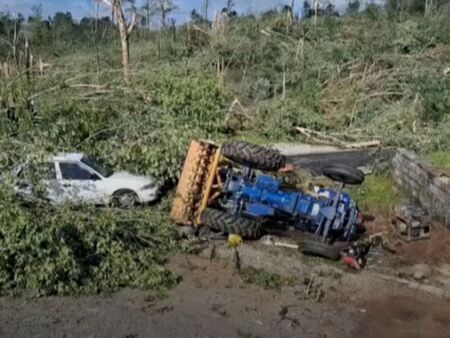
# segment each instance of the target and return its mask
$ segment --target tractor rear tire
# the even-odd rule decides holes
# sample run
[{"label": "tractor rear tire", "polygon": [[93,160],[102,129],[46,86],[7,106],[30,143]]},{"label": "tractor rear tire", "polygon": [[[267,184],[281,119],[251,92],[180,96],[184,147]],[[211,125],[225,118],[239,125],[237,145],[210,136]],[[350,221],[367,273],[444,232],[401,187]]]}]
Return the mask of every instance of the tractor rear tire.
[{"label": "tractor rear tire", "polygon": [[364,182],[365,178],[365,174],[361,171],[353,167],[348,166],[339,164],[335,164],[333,165],[329,165],[322,169],[323,175],[331,179],[331,180],[351,185],[360,185]]},{"label": "tractor rear tire", "polygon": [[286,165],[286,158],[277,150],[270,148],[252,144],[252,143],[231,141],[222,145],[222,152],[223,156],[239,164],[256,169],[267,171],[276,171],[282,168]]},{"label": "tractor rear tire", "polygon": [[261,237],[262,229],[261,223],[254,220],[249,219],[241,217],[237,217],[230,214],[226,212],[220,210],[207,208],[203,212],[201,218],[203,223],[211,229],[215,231],[221,232],[225,234],[235,234],[247,239],[257,239]]},{"label": "tractor rear tire", "polygon": [[348,248],[348,244],[339,243],[331,244],[326,242],[322,242],[319,238],[317,239],[305,239],[300,242],[300,249],[303,254],[308,255],[318,256],[326,258],[333,260],[339,260],[341,257],[341,253],[344,249]]}]

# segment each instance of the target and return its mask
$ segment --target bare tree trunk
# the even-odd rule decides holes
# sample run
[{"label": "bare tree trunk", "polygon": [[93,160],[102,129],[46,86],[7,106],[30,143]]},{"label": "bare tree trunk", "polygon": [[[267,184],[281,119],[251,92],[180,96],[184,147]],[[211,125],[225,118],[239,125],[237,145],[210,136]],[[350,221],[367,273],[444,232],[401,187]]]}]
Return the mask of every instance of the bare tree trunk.
[{"label": "bare tree trunk", "polygon": [[230,15],[230,13],[234,5],[234,4],[233,0],[227,0],[227,4],[226,6],[228,15]]},{"label": "bare tree trunk", "polygon": [[148,31],[150,32],[151,28],[150,17],[151,16],[150,13],[150,0],[147,0],[146,14],[147,24]]},{"label": "bare tree trunk", "polygon": [[425,16],[430,16],[433,8],[433,0],[426,0],[425,5],[424,17]]},{"label": "bare tree trunk", "polygon": [[317,23],[318,10],[319,2],[318,4],[317,0],[314,0],[314,25],[318,24]]},{"label": "bare tree trunk", "polygon": [[124,77],[125,81],[128,83],[130,79],[129,74],[130,74],[129,65],[130,58],[129,47],[129,36],[127,33],[127,27],[124,14],[121,5],[120,0],[114,0],[113,5],[114,3],[114,9],[118,22],[121,42],[122,50],[122,61]]},{"label": "bare tree trunk", "polygon": [[43,62],[41,56],[39,59],[39,71],[41,77],[44,73],[44,67]]},{"label": "bare tree trunk", "polygon": [[30,80],[32,76],[32,57],[30,49],[29,44],[28,38],[26,38],[25,43],[25,62],[27,79]]},{"label": "bare tree trunk", "polygon": [[127,26],[126,20],[122,6],[122,0],[112,0],[112,3],[108,0],[103,0],[103,2],[109,5],[113,8],[113,12],[117,18],[119,29],[121,42],[122,52],[122,63],[125,83],[130,83],[130,57],[129,38],[136,26],[137,20],[137,16],[135,12],[129,25]]},{"label": "bare tree trunk", "polygon": [[291,6],[290,17],[290,24],[292,25],[294,22],[294,12],[295,0],[292,0]]},{"label": "bare tree trunk", "polygon": [[209,4],[209,0],[204,0],[204,4],[203,11],[204,9],[203,16],[206,20],[208,20],[208,16]]},{"label": "bare tree trunk", "polygon": [[163,29],[167,28],[166,27],[166,12],[165,8],[161,7],[161,24]]},{"label": "bare tree trunk", "polygon": [[18,34],[18,29],[17,25],[18,25],[17,21],[14,17],[14,28],[13,45],[13,55],[14,63],[18,66],[19,66],[18,61],[17,52]]}]

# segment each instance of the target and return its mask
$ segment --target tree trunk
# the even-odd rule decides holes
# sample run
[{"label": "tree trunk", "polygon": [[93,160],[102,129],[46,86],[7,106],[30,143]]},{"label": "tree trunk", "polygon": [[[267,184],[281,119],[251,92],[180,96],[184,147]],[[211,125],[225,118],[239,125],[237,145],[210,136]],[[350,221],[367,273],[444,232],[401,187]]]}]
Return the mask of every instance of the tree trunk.
[{"label": "tree trunk", "polygon": [[130,57],[129,38],[136,24],[136,14],[134,13],[132,20],[129,26],[127,26],[125,17],[122,6],[121,0],[113,0],[112,4],[114,12],[118,22],[119,28],[122,51],[122,62],[124,78],[125,82],[128,83],[130,82]]},{"label": "tree trunk", "polygon": [[162,28],[165,29],[166,27],[166,10],[163,8],[162,7],[161,14],[161,18],[162,20],[161,25],[162,23]]},{"label": "tree trunk", "polygon": [[424,15],[426,16],[430,16],[433,8],[433,0],[426,0],[425,3],[425,10]]},{"label": "tree trunk", "polygon": [[28,38],[26,36],[25,43],[25,59],[26,71],[27,79],[30,80],[32,76],[32,57],[30,49],[29,44]]},{"label": "tree trunk", "polygon": [[319,2],[318,4],[317,0],[314,0],[314,25],[318,24],[317,23],[318,10]]},{"label": "tree trunk", "polygon": [[124,78],[127,83],[129,82],[129,62],[130,58],[129,53],[129,39],[127,33],[127,27],[125,21],[125,17],[122,9],[120,0],[114,0],[113,4],[115,13],[118,21],[120,36],[122,51],[122,64],[123,68]]},{"label": "tree trunk", "polygon": [[147,21],[147,28],[150,33],[151,28],[150,17],[150,1],[147,1],[146,17]]},{"label": "tree trunk", "polygon": [[203,11],[204,9],[203,16],[207,21],[208,19],[208,14],[209,4],[209,0],[204,0],[204,4]]},{"label": "tree trunk", "polygon": [[291,26],[294,22],[294,12],[295,0],[292,0],[291,6],[290,17],[290,24]]},{"label": "tree trunk", "polygon": [[18,32],[17,21],[14,16],[14,28],[13,45],[13,55],[14,63],[17,65],[15,66],[19,66],[18,58],[17,53],[18,36]]}]

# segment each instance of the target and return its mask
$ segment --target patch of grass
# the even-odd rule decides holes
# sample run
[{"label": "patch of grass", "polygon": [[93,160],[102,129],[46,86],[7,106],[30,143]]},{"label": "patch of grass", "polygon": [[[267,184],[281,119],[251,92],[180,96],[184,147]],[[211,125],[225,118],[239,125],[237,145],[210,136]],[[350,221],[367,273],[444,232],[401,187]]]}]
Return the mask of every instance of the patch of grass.
[{"label": "patch of grass", "polygon": [[265,145],[273,143],[273,140],[270,139],[266,137],[259,135],[255,133],[246,133],[244,134],[238,134],[233,138],[237,141],[244,141],[260,145]]},{"label": "patch of grass", "polygon": [[277,274],[271,273],[261,269],[247,268],[241,271],[241,277],[244,282],[248,284],[252,284],[263,288],[267,290],[280,290],[282,282],[281,277]]},{"label": "patch of grass", "polygon": [[402,196],[401,192],[395,188],[391,174],[387,172],[374,175],[368,176],[362,186],[351,188],[350,193],[364,213],[388,216],[393,208],[399,203],[401,202]]},{"label": "patch of grass", "polygon": [[258,269],[250,267],[245,269],[241,270],[241,277],[244,282],[248,284],[252,284],[262,288],[266,290],[274,290],[278,291],[284,286],[292,286],[299,282],[295,278],[291,277],[281,277],[280,275],[266,271],[262,269]]},{"label": "patch of grass", "polygon": [[426,155],[426,160],[430,162],[433,166],[435,166],[439,168],[450,172],[450,152],[442,151],[435,151],[437,152],[433,152]]}]

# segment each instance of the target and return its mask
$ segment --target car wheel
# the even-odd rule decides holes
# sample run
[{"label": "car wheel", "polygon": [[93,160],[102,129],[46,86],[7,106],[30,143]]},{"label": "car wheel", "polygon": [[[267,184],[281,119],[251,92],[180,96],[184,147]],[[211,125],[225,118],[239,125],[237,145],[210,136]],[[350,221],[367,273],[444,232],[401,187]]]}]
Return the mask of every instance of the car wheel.
[{"label": "car wheel", "polygon": [[123,190],[115,193],[114,192],[113,199],[113,205],[119,208],[124,209],[130,209],[134,207],[138,204],[139,200],[137,194],[132,191],[127,190]]}]

